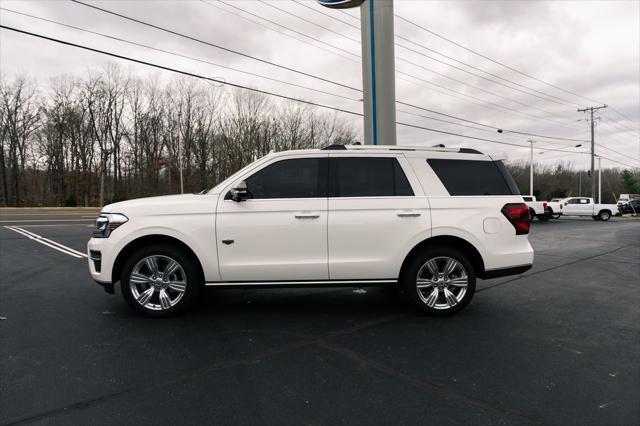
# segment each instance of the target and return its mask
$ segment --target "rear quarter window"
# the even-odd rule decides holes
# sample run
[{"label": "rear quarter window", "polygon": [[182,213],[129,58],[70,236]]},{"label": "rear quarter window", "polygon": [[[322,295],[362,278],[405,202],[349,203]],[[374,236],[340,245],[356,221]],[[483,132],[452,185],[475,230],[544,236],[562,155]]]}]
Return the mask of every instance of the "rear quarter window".
[{"label": "rear quarter window", "polygon": [[433,170],[447,190],[451,196],[505,195],[518,195],[519,191],[513,179],[504,165],[501,161],[462,160],[444,159],[428,159],[427,162]]}]

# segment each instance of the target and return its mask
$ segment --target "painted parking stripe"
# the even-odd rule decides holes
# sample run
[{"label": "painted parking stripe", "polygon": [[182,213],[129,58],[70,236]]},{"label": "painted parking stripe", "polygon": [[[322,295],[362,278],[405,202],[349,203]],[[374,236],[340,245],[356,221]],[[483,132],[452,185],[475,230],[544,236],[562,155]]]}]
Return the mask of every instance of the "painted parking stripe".
[{"label": "painted parking stripe", "polygon": [[64,250],[66,250],[80,256],[87,257],[85,253],[78,251],[62,244],[52,240],[46,238],[33,232],[17,226],[12,227],[16,229],[26,233],[34,237],[45,241],[51,244],[55,245]]},{"label": "painted parking stripe", "polygon": [[39,243],[71,256],[77,258],[84,258],[89,257],[83,253],[61,244],[38,235],[31,232],[18,227],[12,226],[5,226],[5,228],[11,230],[28,238]]}]

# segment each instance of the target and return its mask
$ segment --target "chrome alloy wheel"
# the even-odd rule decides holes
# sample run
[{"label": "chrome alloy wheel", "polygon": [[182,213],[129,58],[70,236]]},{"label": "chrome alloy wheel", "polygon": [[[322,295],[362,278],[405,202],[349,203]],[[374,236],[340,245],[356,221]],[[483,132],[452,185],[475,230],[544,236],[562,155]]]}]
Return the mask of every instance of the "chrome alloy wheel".
[{"label": "chrome alloy wheel", "polygon": [[158,311],[169,309],[181,300],[185,293],[187,282],[185,271],[179,263],[170,257],[161,255],[154,255],[143,258],[135,265],[129,279],[129,285],[133,296],[138,303],[145,308]]},{"label": "chrome alloy wheel", "polygon": [[431,308],[439,310],[444,310],[452,308],[461,302],[467,292],[469,282],[467,272],[463,265],[458,261],[450,257],[443,256],[433,258],[427,261],[419,270],[416,279],[416,285],[418,294],[423,303]]}]

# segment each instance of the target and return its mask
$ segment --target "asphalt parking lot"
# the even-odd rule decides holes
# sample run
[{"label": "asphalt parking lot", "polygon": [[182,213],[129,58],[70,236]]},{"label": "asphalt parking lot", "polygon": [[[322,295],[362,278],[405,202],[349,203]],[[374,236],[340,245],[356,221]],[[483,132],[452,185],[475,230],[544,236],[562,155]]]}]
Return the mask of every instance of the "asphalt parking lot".
[{"label": "asphalt parking lot", "polygon": [[[533,224],[530,239],[536,251],[535,267],[521,276],[478,282],[478,292],[467,309],[455,317],[439,319],[417,316],[394,293],[384,289],[336,289],[208,290],[203,305],[190,315],[164,320],[142,318],[127,307],[119,294],[109,295],[89,279],[85,258],[59,250],[58,243],[83,253],[95,212],[54,210],[22,212],[7,210],[0,213],[0,315],[7,319],[0,321],[0,424],[484,424],[639,424],[640,416],[640,221],[613,219],[606,223],[572,218]],[[33,234],[54,242],[44,246]]]}]

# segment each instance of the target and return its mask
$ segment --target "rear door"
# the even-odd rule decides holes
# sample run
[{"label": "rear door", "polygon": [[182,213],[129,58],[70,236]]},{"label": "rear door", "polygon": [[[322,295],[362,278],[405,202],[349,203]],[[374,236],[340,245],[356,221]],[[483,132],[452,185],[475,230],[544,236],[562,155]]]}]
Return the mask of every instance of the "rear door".
[{"label": "rear door", "polygon": [[329,276],[333,280],[397,279],[407,244],[418,234],[431,229],[428,202],[406,159],[401,155],[353,155],[335,153],[329,156],[328,244],[329,252]]}]

